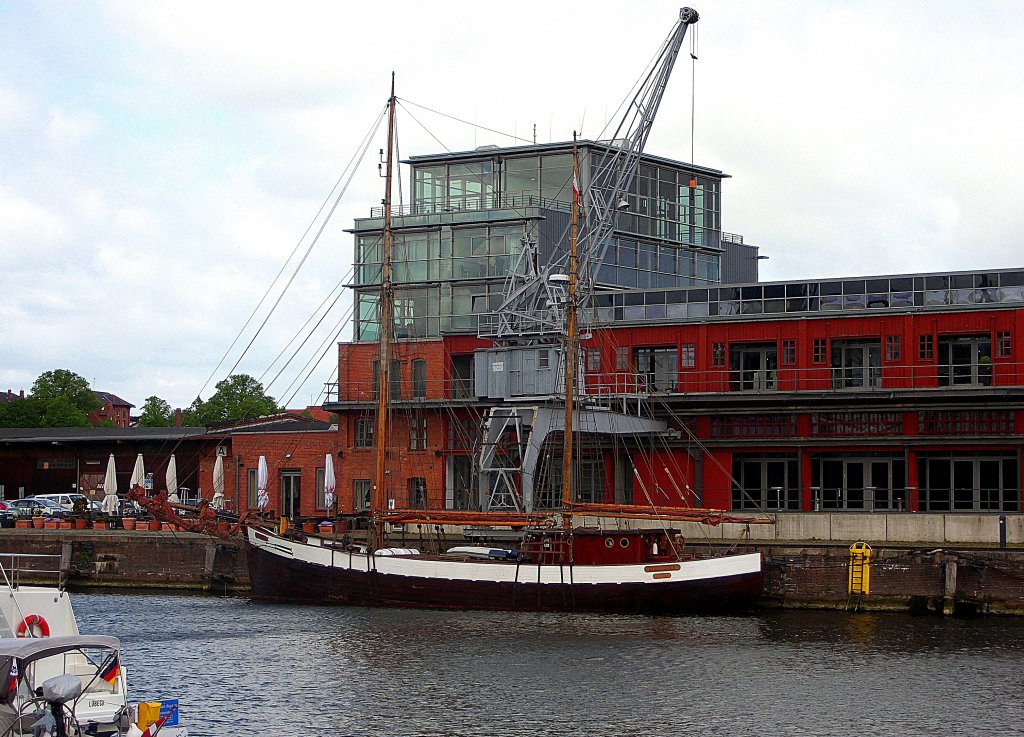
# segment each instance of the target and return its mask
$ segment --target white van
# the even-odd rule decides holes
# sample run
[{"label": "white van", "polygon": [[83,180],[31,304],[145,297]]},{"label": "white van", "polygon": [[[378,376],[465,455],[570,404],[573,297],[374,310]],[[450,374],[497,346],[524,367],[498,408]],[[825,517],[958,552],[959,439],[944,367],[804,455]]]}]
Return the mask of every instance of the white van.
[{"label": "white van", "polygon": [[74,504],[77,499],[85,499],[87,504],[88,500],[85,495],[78,493],[71,493],[67,494],[37,494],[32,498],[45,499],[57,503],[69,511],[73,510]]}]

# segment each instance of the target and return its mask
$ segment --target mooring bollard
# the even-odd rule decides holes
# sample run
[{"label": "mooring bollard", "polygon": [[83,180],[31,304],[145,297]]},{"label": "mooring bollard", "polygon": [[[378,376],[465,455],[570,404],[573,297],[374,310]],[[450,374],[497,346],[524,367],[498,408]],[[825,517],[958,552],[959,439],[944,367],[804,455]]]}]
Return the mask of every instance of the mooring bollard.
[{"label": "mooring bollard", "polygon": [[1007,548],[1007,517],[1004,513],[999,516],[999,544],[1000,548]]}]

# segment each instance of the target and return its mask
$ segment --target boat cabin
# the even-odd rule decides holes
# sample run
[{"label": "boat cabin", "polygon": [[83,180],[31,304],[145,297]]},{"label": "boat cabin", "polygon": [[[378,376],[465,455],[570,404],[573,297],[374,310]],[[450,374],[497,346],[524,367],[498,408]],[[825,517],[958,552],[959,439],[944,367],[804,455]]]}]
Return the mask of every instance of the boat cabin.
[{"label": "boat cabin", "polygon": [[677,531],[652,529],[607,531],[595,528],[569,529],[552,528],[527,532],[520,547],[520,561],[542,565],[574,564],[583,565],[644,564],[679,560],[676,549],[682,543],[677,541]]}]

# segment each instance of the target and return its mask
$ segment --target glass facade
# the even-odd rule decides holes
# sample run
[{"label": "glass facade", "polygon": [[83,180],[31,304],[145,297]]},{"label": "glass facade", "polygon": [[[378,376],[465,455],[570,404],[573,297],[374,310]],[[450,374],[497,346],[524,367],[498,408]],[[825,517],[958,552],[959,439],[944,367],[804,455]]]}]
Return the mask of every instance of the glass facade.
[{"label": "glass facade", "polygon": [[[525,237],[537,239],[542,259],[563,249],[567,233],[556,224],[566,220],[572,198],[572,159],[568,144],[474,151],[463,155],[414,158],[412,176],[413,202],[407,207],[394,209],[393,279],[396,286],[396,338],[435,337],[448,332],[476,332],[479,315],[491,313],[500,305],[507,276],[514,267]],[[628,208],[617,214],[616,230],[595,276],[600,284],[622,288],[666,288],[718,283],[721,268],[720,173],[659,159],[644,159],[626,196]],[[382,211],[376,207],[368,221],[357,221],[355,232],[356,339],[364,342],[379,339],[376,287],[381,282]],[[581,175],[585,188],[591,175],[600,181],[605,148],[586,142],[581,148]]]}]

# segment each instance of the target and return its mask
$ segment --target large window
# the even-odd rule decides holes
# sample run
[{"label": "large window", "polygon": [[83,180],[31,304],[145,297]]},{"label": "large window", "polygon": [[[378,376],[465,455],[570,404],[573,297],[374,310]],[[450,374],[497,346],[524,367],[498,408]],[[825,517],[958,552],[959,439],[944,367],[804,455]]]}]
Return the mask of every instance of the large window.
[{"label": "large window", "polygon": [[778,358],[776,344],[730,344],[730,383],[733,390],[748,391],[773,391],[777,385]]},{"label": "large window", "polygon": [[634,353],[634,361],[637,372],[643,376],[648,391],[675,391],[678,383],[678,353],[676,347],[650,347],[648,348],[635,348]]},{"label": "large window", "polygon": [[324,468],[317,468],[315,471],[316,497],[316,509],[326,509],[327,507],[325,496],[325,488],[326,472]]},{"label": "large window", "polygon": [[426,398],[427,394],[427,364],[425,360],[421,359],[414,359],[412,362],[412,398]]},{"label": "large window", "polygon": [[992,344],[991,337],[987,335],[940,337],[938,343],[938,374],[940,386],[963,385],[986,386],[991,383],[992,367]]},{"label": "large window", "polygon": [[923,511],[1020,511],[1020,494],[1018,460],[1016,454],[977,453],[947,454],[937,454],[919,455],[919,507]]},{"label": "large window", "polygon": [[258,470],[254,468],[247,469],[248,505],[249,510],[258,508]]},{"label": "large window", "polygon": [[372,448],[374,444],[374,419],[370,418],[359,418],[355,420],[354,431],[354,448]]},{"label": "large window", "polygon": [[832,364],[833,387],[837,389],[859,389],[876,388],[881,385],[881,343],[874,341],[848,341],[832,340]]},{"label": "large window", "polygon": [[474,356],[470,354],[452,356],[451,373],[451,396],[455,399],[471,399],[475,397],[474,380]]},{"label": "large window", "polygon": [[800,510],[798,461],[795,455],[734,454],[732,470],[733,481],[732,502],[734,509],[749,509],[765,511],[784,510]]},{"label": "large window", "polygon": [[409,419],[409,432],[410,450],[425,450],[427,446],[427,418],[423,417],[413,417]]},{"label": "large window", "polygon": [[907,508],[905,481],[905,460],[901,457],[893,457],[884,455],[855,457],[822,455],[813,459],[812,468],[812,487],[814,510],[903,510]]},{"label": "large window", "polygon": [[425,477],[412,477],[407,479],[407,507],[411,509],[427,509],[427,485]]}]

